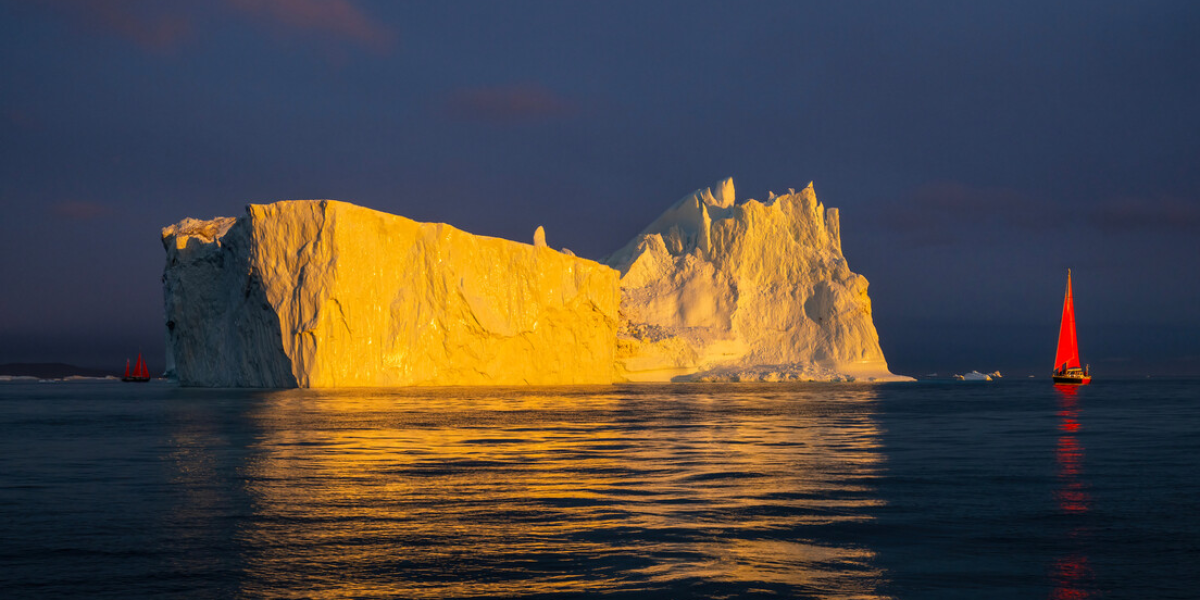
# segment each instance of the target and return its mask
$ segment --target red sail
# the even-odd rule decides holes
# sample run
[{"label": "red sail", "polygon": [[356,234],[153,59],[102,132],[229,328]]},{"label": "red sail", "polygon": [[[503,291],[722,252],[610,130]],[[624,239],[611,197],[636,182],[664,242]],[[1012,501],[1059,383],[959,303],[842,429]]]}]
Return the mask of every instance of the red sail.
[{"label": "red sail", "polygon": [[135,377],[149,377],[148,369],[143,361],[141,353],[139,353],[135,367]]},{"label": "red sail", "polygon": [[127,362],[124,374],[125,379],[130,377],[130,362],[127,358]]},{"label": "red sail", "polygon": [[1054,367],[1056,373],[1066,368],[1081,367],[1079,358],[1074,313],[1070,271],[1068,269],[1068,279],[1064,303]]}]

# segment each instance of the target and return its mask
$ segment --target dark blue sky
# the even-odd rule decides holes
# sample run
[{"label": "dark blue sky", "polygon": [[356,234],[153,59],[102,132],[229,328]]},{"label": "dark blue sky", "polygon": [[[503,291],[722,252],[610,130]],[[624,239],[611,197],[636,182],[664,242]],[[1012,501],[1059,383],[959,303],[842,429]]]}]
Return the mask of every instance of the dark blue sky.
[{"label": "dark blue sky", "polygon": [[814,183],[819,200],[842,211],[843,245],[852,270],[867,276],[882,344],[894,371],[907,374],[995,369],[1042,374],[1050,370],[1067,267],[1074,268],[1081,353],[1099,374],[1200,373],[1200,4],[1193,2],[836,2],[484,2],[412,3],[299,0],[219,0],[199,2],[44,0],[0,4],[0,362],[60,361],[116,367],[141,347],[161,366],[161,227],[187,217],[240,216],[246,203],[328,197],[483,234],[526,241],[545,224],[549,243],[595,259],[615,250],[681,195],[732,175],[742,199]]}]

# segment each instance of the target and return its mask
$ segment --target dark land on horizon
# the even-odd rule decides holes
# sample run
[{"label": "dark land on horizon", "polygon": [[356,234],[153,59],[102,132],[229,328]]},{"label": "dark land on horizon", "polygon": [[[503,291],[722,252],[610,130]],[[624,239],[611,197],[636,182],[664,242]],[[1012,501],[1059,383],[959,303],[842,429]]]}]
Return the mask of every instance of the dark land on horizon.
[{"label": "dark land on horizon", "polygon": [[120,376],[123,371],[118,369],[100,369],[83,367],[62,363],[6,363],[0,365],[0,376],[15,376],[36,377],[42,379],[58,379],[72,376],[95,377]]}]

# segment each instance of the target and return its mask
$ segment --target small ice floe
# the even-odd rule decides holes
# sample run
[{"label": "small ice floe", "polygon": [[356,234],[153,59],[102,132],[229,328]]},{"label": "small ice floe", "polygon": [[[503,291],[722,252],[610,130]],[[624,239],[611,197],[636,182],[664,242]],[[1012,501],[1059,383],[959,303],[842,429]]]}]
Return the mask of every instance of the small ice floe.
[{"label": "small ice floe", "polygon": [[972,381],[992,381],[992,376],[975,371],[972,371],[968,373],[954,376],[955,380]]}]

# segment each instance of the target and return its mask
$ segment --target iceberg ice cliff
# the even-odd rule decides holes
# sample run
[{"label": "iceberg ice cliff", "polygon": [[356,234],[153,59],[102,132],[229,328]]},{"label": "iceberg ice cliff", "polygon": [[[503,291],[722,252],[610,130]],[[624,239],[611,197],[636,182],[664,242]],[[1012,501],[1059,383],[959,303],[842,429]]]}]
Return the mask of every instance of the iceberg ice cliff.
[{"label": "iceberg ice cliff", "polygon": [[850,271],[842,252],[838,211],[819,204],[811,185],[800,191],[736,204],[733,180],[686,195],[605,262],[620,270],[622,324],[617,353],[617,377],[634,381],[703,380],[767,381],[788,380],[909,380],[889,373],[871,316],[867,279]]},{"label": "iceberg ice cliff", "polygon": [[249,387],[320,387],[448,385],[590,384],[620,381],[755,380],[905,380],[888,372],[871,317],[866,279],[850,271],[842,254],[837,211],[818,204],[812,189],[736,204],[731,179],[683,198],[602,264],[547,247],[541,226],[530,244],[474,235],[444,224],[421,223],[331,199],[248,205],[245,216],[204,221],[186,219],[161,231],[167,261],[163,276],[168,365],[183,385]]},{"label": "iceberg ice cliff", "polygon": [[249,205],[245,217],[200,221],[188,219],[162,230],[167,259],[163,278],[169,366],[183,385],[258,387],[338,387],[347,386],[580,384],[612,382],[619,296],[616,271],[597,263],[540,246],[469,234],[444,224],[421,223],[342,202],[322,200]]}]

